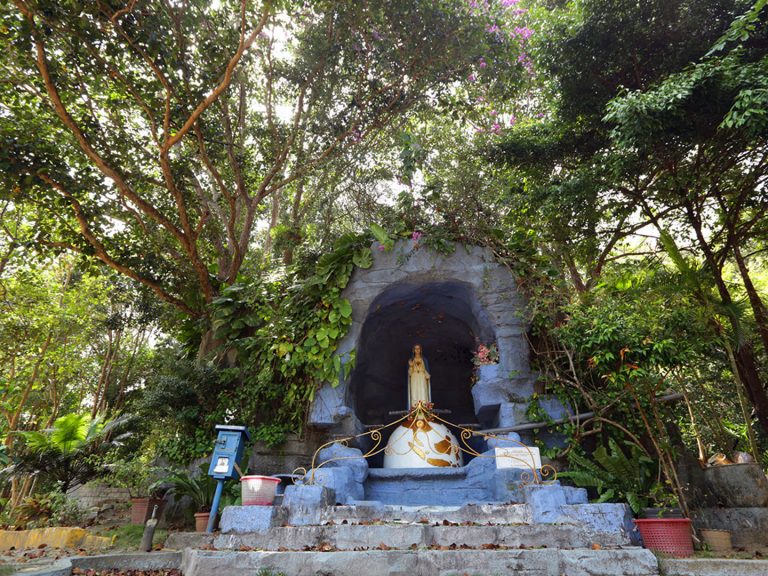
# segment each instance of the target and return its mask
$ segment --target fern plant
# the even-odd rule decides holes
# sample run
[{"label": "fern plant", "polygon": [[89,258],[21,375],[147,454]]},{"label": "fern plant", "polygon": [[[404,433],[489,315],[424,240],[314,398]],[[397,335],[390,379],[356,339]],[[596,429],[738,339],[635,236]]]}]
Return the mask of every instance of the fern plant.
[{"label": "fern plant", "polygon": [[59,490],[65,493],[70,487],[84,483],[103,474],[106,470],[101,459],[109,450],[119,446],[129,433],[118,434],[120,428],[131,418],[125,415],[113,419],[93,418],[88,414],[71,413],[56,419],[50,429],[35,431],[20,431],[15,433],[23,439],[23,449],[15,456],[11,465],[0,471],[2,477],[22,477],[28,475],[39,475],[58,486]]},{"label": "fern plant", "polygon": [[201,466],[197,475],[182,472],[178,472],[167,478],[162,482],[172,485],[170,490],[178,499],[185,496],[190,498],[197,512],[210,512],[213,502],[215,492],[217,485],[217,480],[207,474],[207,467]]},{"label": "fern plant", "polygon": [[625,452],[612,437],[608,443],[608,451],[603,444],[595,450],[591,459],[574,452],[569,453],[571,470],[560,474],[560,478],[570,478],[578,487],[595,488],[599,496],[596,502],[626,501],[635,514],[647,506],[658,489],[656,478],[656,463],[633,444],[628,444],[630,457]]}]

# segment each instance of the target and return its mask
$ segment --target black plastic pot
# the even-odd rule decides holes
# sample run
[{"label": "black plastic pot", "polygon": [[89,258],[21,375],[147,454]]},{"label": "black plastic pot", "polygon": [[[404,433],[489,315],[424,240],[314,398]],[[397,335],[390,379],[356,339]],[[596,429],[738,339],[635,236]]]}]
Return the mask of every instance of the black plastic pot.
[{"label": "black plastic pot", "polygon": [[646,519],[665,518],[684,518],[683,514],[681,509],[665,507],[661,508],[654,508],[652,507],[643,509],[640,515],[641,517]]}]

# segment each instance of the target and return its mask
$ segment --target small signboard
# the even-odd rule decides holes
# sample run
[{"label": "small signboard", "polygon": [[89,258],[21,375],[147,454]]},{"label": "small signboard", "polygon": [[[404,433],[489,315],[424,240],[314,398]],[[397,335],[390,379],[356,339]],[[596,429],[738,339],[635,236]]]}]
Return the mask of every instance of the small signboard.
[{"label": "small signboard", "polygon": [[517,468],[528,470],[532,468],[539,470],[541,467],[541,462],[539,448],[535,447],[506,447],[500,448],[495,448],[496,465],[498,469]]},{"label": "small signboard", "polygon": [[214,474],[227,474],[229,471],[229,457],[218,457],[216,464],[213,470]]}]

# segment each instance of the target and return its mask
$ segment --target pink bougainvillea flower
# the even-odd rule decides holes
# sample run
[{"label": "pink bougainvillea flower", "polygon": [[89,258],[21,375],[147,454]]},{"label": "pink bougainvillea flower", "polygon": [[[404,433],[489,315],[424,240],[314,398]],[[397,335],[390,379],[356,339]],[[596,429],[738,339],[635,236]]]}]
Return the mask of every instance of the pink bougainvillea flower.
[{"label": "pink bougainvillea flower", "polygon": [[479,60],[478,65],[478,67],[482,69],[483,68],[487,67],[487,63],[482,56]]},{"label": "pink bougainvillea flower", "polygon": [[492,34],[497,33],[501,31],[500,27],[496,24],[494,24],[486,28],[487,32]]},{"label": "pink bougainvillea flower", "polygon": [[514,115],[512,115],[510,119],[510,125],[514,125],[516,122],[516,116]]},{"label": "pink bougainvillea flower", "polygon": [[493,109],[490,113],[491,116],[494,117],[498,115],[498,111],[494,110]]},{"label": "pink bougainvillea flower", "polygon": [[501,132],[501,125],[495,122],[491,128],[491,132],[495,134],[500,134]]},{"label": "pink bougainvillea flower", "polygon": [[414,231],[412,234],[412,240],[417,241],[421,238],[423,237],[423,233],[419,231]]},{"label": "pink bougainvillea flower", "polygon": [[501,5],[505,8],[509,8],[518,4],[519,0],[502,0]]},{"label": "pink bougainvillea flower", "polygon": [[514,31],[514,35],[524,40],[527,40],[533,34],[533,30],[527,27],[515,27]]},{"label": "pink bougainvillea flower", "polygon": [[380,245],[377,246],[378,251],[382,252],[386,250],[385,246],[380,244]]},{"label": "pink bougainvillea flower", "polygon": [[473,82],[475,82],[477,78],[475,74],[473,73],[468,76],[468,81]]}]

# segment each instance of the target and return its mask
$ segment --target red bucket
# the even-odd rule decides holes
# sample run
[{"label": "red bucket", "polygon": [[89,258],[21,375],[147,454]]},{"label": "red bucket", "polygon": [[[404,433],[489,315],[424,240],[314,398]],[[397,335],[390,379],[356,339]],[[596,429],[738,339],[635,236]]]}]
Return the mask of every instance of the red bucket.
[{"label": "red bucket", "polygon": [[690,519],[678,518],[654,518],[652,519],[640,519],[634,520],[640,532],[644,545],[647,549],[680,558],[693,556],[693,546]]}]

